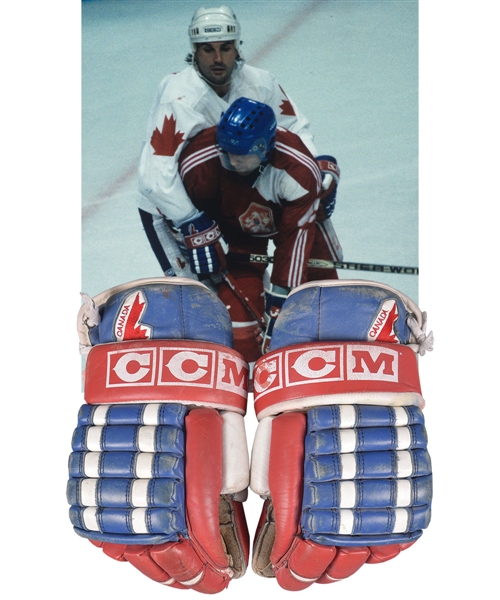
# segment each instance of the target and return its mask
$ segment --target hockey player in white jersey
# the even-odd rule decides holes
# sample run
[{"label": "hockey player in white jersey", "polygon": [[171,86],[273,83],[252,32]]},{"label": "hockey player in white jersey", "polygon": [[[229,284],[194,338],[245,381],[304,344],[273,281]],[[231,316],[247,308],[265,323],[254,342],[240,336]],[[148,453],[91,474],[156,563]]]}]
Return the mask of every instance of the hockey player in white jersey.
[{"label": "hockey player in white jersey", "polygon": [[[317,155],[308,121],[271,73],[245,64],[241,49],[241,27],[233,11],[227,6],[200,8],[195,13],[188,29],[191,51],[186,60],[189,64],[182,72],[167,75],[161,83],[149,115],[146,140],[140,157],[138,207],[144,229],[164,274],[196,277],[180,254],[164,223],[164,218],[176,227],[192,222],[198,231],[201,225],[198,221],[200,214],[187,195],[178,171],[178,159],[185,144],[199,132],[218,123],[221,116],[238,97],[247,97],[271,106],[277,118],[278,125],[298,134],[313,156]],[[323,202],[327,214],[334,209],[335,196]]]}]

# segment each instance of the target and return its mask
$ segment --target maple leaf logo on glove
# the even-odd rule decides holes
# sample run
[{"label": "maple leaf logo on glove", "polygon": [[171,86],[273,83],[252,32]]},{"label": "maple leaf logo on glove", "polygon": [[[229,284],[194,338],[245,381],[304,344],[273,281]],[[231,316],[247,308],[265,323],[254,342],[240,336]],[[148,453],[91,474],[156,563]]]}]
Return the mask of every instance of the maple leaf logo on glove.
[{"label": "maple leaf logo on glove", "polygon": [[370,329],[368,336],[368,341],[376,341],[398,343],[399,340],[394,330],[396,321],[399,317],[399,314],[397,304],[395,300],[389,299],[384,302],[375,319]]},{"label": "maple leaf logo on glove", "polygon": [[118,312],[115,324],[115,333],[116,339],[122,341],[131,340],[150,339],[152,328],[148,325],[141,323],[140,320],[144,313],[146,308],[146,301],[142,292],[138,291],[131,294],[125,299],[119,312]]},{"label": "maple leaf logo on glove", "polygon": [[151,139],[151,145],[154,149],[154,154],[162,156],[174,156],[176,151],[184,140],[184,136],[183,132],[179,131],[176,132],[176,122],[173,115],[170,117],[165,116],[161,133],[157,127],[153,133]]}]

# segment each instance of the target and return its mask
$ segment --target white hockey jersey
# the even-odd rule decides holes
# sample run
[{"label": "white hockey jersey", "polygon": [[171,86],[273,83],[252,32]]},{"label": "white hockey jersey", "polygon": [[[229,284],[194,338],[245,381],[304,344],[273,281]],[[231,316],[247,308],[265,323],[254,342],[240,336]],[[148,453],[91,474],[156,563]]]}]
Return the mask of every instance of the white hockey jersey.
[{"label": "white hockey jersey", "polygon": [[271,105],[276,115],[278,125],[299,135],[311,153],[317,155],[308,121],[295,104],[285,93],[273,75],[264,70],[245,65],[234,68],[229,93],[222,99],[198,74],[192,65],[178,73],[166,76],[160,85],[148,119],[147,136],[141,155],[139,166],[139,186],[138,207],[157,216],[159,211],[176,225],[195,217],[198,213],[186,192],[178,171],[179,156],[187,141],[203,130],[218,123],[222,113],[226,111],[234,100],[240,97],[246,97]]}]

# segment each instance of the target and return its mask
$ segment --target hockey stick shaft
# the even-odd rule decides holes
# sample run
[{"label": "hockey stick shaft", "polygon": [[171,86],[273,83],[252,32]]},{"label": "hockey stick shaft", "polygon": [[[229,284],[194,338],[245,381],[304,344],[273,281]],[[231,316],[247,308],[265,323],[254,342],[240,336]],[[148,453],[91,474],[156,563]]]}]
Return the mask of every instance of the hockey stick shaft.
[{"label": "hockey stick shaft", "polygon": [[[398,266],[354,262],[338,261],[332,261],[317,259],[311,259],[307,262],[309,267],[330,269],[341,269],[361,271],[366,271],[397,274],[418,275],[419,271],[418,267]],[[228,252],[226,259],[243,262],[262,263],[273,263],[275,259],[271,256],[255,254],[237,253]]]},{"label": "hockey stick shaft", "polygon": [[265,321],[263,317],[253,305],[249,299],[239,288],[235,279],[229,274],[227,270],[223,270],[219,273],[223,276],[222,277],[226,283],[231,289],[240,301],[245,307],[251,315],[256,321],[262,331],[265,331],[266,327]]}]

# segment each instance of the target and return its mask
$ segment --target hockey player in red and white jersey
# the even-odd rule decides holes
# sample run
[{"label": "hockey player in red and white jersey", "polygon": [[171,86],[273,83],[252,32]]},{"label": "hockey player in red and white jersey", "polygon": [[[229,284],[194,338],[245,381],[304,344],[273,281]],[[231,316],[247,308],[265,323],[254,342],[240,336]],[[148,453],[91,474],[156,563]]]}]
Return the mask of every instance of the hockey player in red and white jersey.
[{"label": "hockey player in red and white jersey", "polygon": [[200,8],[195,12],[189,28],[191,51],[187,58],[189,66],[178,73],[167,75],[160,84],[148,120],[146,139],[140,158],[138,207],[144,229],[164,273],[171,275],[193,276],[189,267],[185,268],[177,249],[162,222],[163,216],[176,226],[197,218],[199,213],[186,192],[178,171],[178,159],[186,143],[202,130],[215,125],[234,100],[240,97],[247,97],[270,105],[274,111],[279,125],[298,134],[313,156],[317,155],[308,121],[271,73],[245,64],[240,47],[240,25],[233,11],[227,5],[214,8]]},{"label": "hockey player in red and white jersey", "polygon": [[[193,272],[208,272],[222,268],[223,279],[218,288],[219,296],[230,310],[236,349],[251,363],[267,350],[275,319],[289,291],[306,281],[338,278],[335,270],[313,269],[307,266],[310,257],[335,261],[327,220],[320,222],[317,217],[322,191],[322,174],[317,162],[298,135],[277,126],[275,114],[270,106],[247,98],[238,98],[222,116],[218,124],[198,134],[182,151],[179,164],[180,172],[187,193],[200,214],[198,228],[194,222],[179,227]],[[274,260],[270,283],[264,298],[264,273],[267,265],[246,262],[237,256],[241,254],[267,254],[271,239],[275,245]],[[263,344],[258,342],[259,320],[266,324]],[[220,243],[221,236],[228,246],[228,254],[224,256]],[[332,174],[337,172],[336,164],[331,163]],[[334,192],[335,182],[329,192]]]}]

